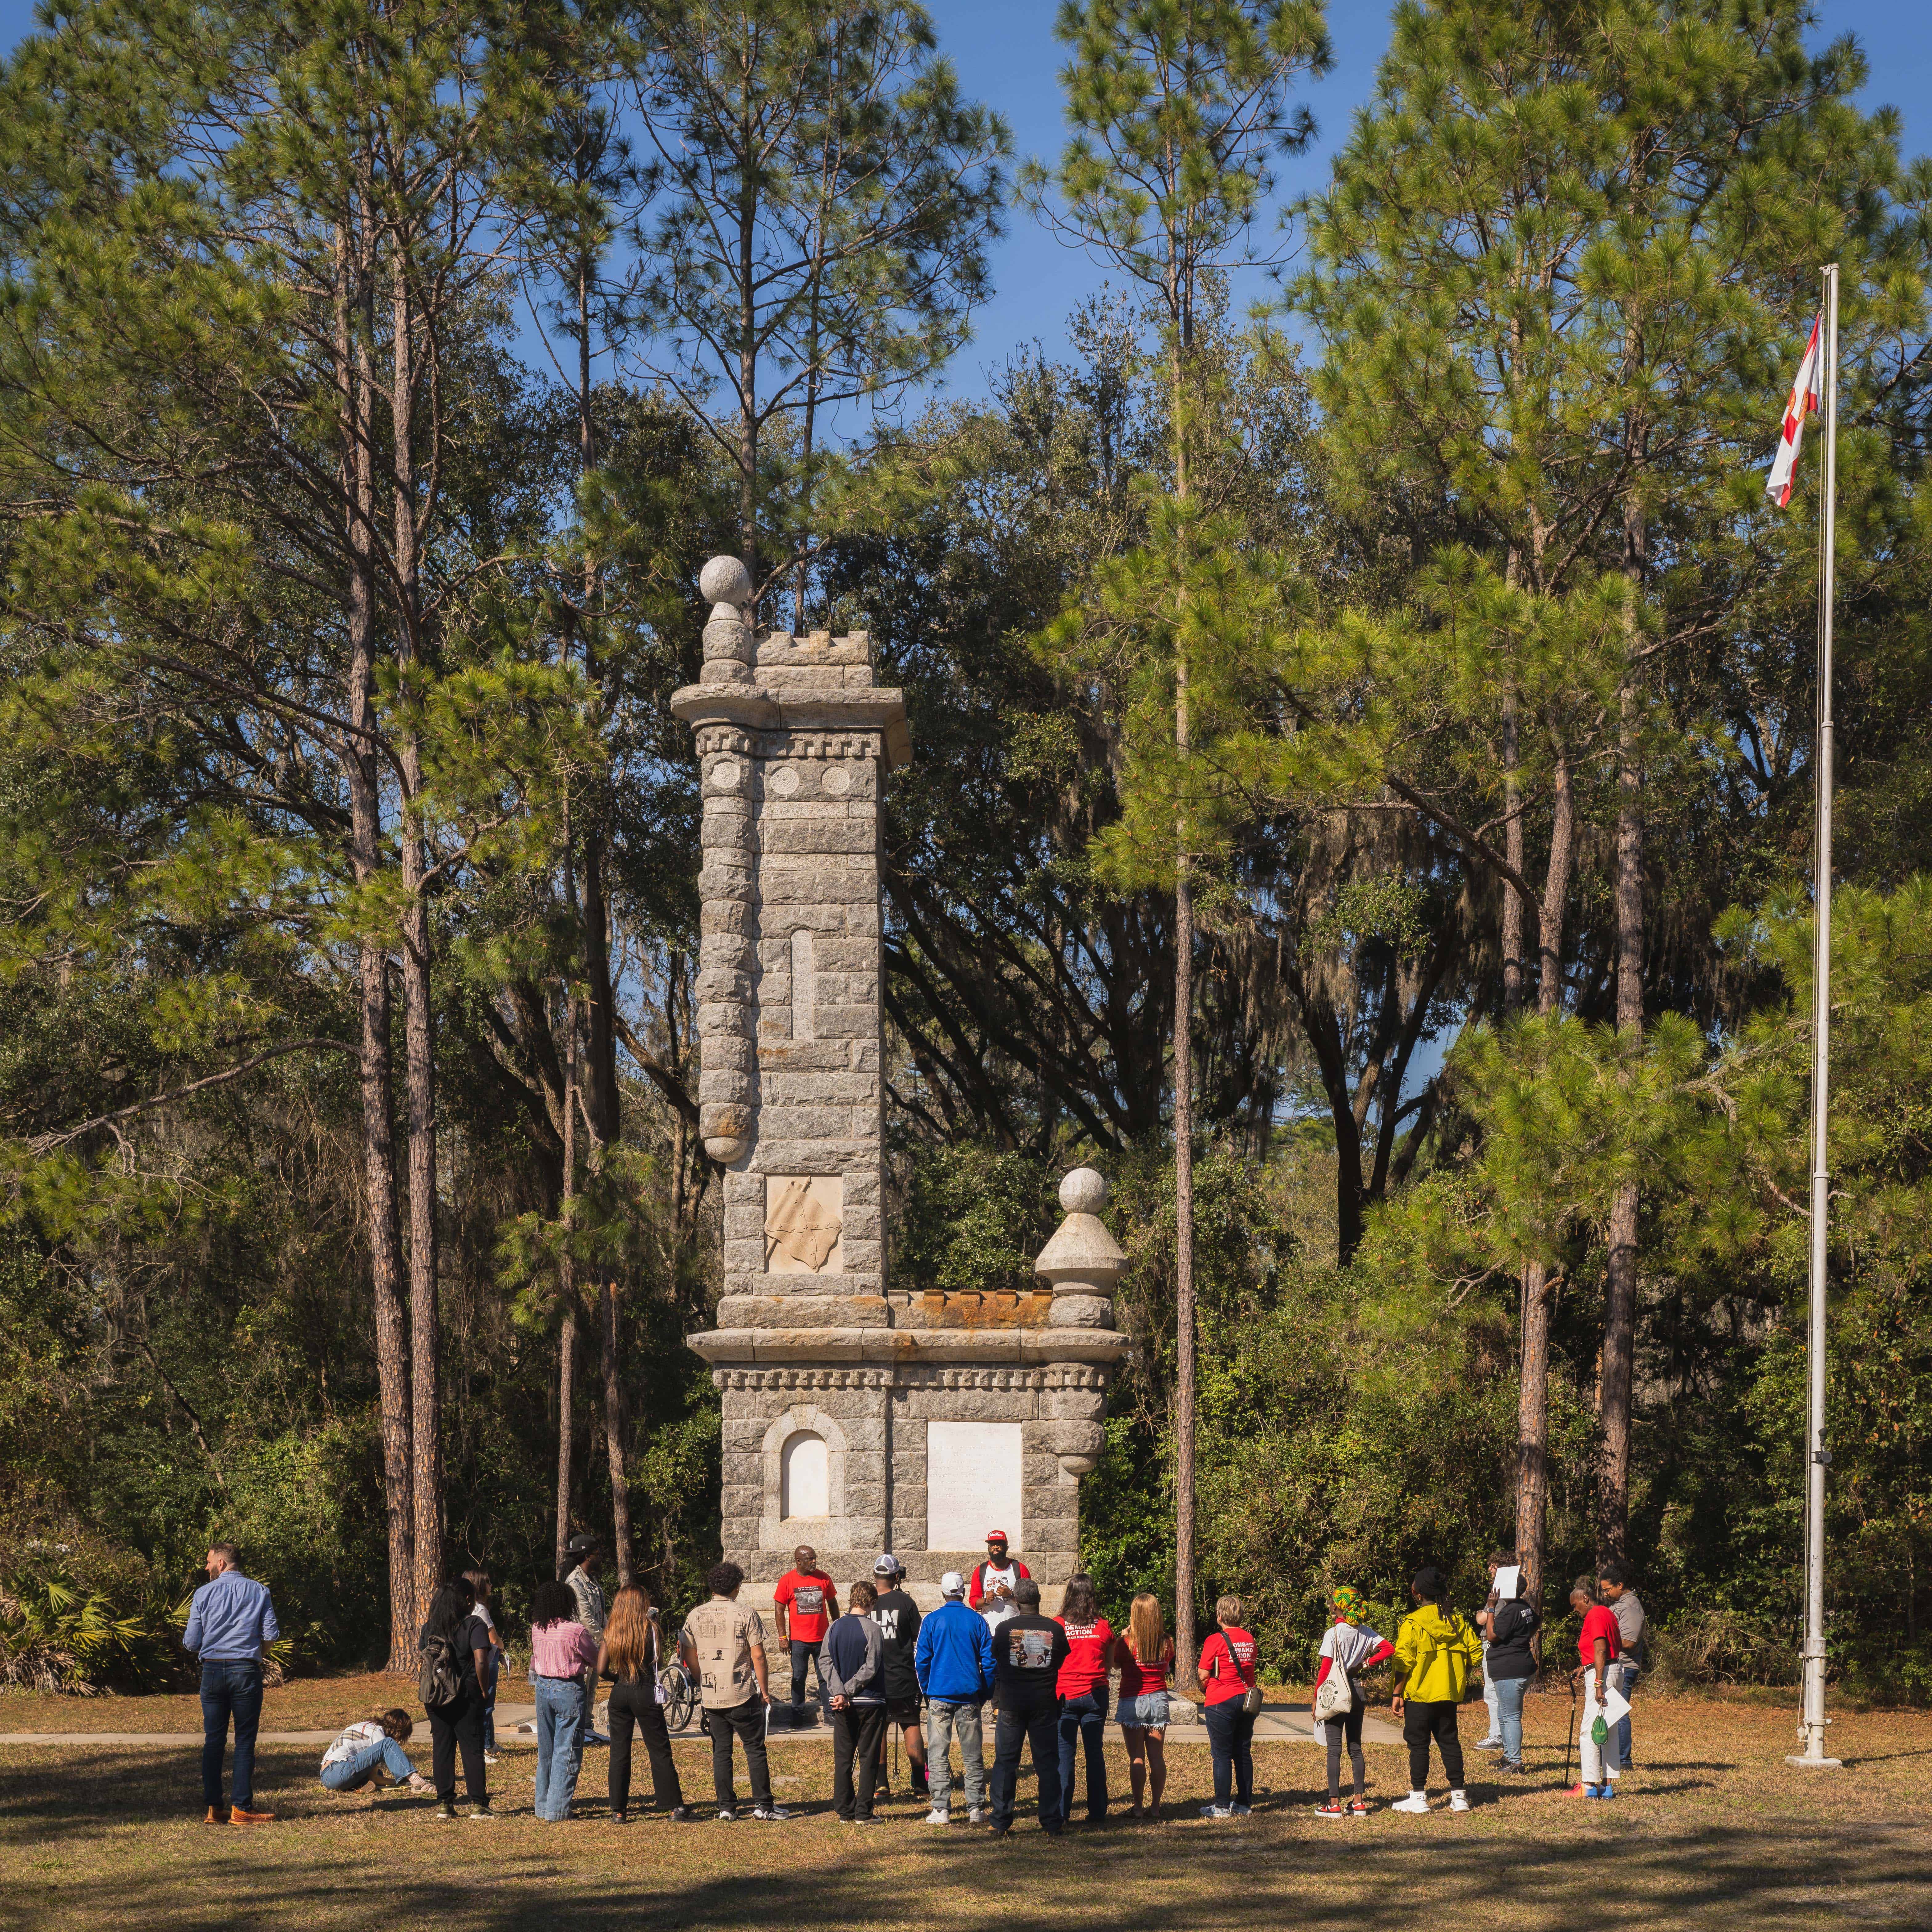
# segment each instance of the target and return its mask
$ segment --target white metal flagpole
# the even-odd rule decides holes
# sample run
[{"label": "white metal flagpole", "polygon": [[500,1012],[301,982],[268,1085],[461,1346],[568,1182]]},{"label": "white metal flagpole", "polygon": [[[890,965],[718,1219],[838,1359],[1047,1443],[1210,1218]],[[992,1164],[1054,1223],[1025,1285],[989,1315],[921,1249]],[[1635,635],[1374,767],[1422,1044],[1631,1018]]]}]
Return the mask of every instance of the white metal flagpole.
[{"label": "white metal flagpole", "polygon": [[1839,270],[1833,263],[1823,267],[1822,393],[1825,428],[1820,518],[1817,652],[1814,1054],[1812,1098],[1805,1504],[1805,1619],[1800,1730],[1804,1750],[1786,1762],[1811,1768],[1837,1767],[1841,1761],[1826,1754],[1824,1591],[1826,1480],[1830,1460],[1826,1433],[1828,1186],[1828,1156],[1833,771],[1832,668]]}]

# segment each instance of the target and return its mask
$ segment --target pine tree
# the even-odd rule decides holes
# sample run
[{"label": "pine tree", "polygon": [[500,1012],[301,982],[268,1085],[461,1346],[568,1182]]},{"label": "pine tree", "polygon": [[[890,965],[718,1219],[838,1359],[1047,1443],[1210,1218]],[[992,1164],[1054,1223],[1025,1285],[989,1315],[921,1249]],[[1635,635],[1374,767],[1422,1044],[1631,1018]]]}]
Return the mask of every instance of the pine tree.
[{"label": "pine tree", "polygon": [[[1072,51],[1062,76],[1074,136],[1054,170],[1030,164],[1022,186],[1036,208],[1075,240],[1104,254],[1156,295],[1163,320],[1172,454],[1172,493],[1154,517],[1148,554],[1125,565],[1099,596],[1096,616],[1136,670],[1166,686],[1172,759],[1157,755],[1143,734],[1144,776],[1168,766],[1160,794],[1187,790],[1199,645],[1215,634],[1245,635],[1247,598],[1202,613],[1196,601],[1220,596],[1220,557],[1239,552],[1239,532],[1225,522],[1204,526],[1191,478],[1200,453],[1205,399],[1196,359],[1197,324],[1210,277],[1257,254],[1253,230],[1270,190],[1270,160],[1305,146],[1314,130],[1307,110],[1290,106],[1289,90],[1300,76],[1322,73],[1330,57],[1319,0],[1064,0],[1055,33]],[[1194,1686],[1196,1354],[1192,1182],[1195,919],[1192,868],[1210,832],[1180,798],[1170,840],[1150,868],[1123,864],[1132,842],[1115,841],[1115,882],[1171,890],[1174,908],[1174,1130],[1176,1166],[1178,1346],[1174,1413],[1177,1645],[1183,1689]],[[1066,650],[1075,633],[1063,627],[1058,647]]]},{"label": "pine tree", "polygon": [[[1552,730],[1508,681],[1468,722],[1495,746],[1486,789],[1503,843],[1464,842],[1502,885],[1504,1007],[1524,997],[1524,916],[1537,919],[1538,1010],[1560,1010],[1565,931],[1588,772],[1606,759],[1616,773],[1598,809],[1613,820],[1616,1017],[1634,1042],[1646,1013],[1645,908],[1646,811],[1667,772],[1670,832],[1693,838],[1691,798],[1728,754],[1722,723],[1710,740],[1705,654],[1786,551],[1754,494],[1818,262],[1838,256],[1870,292],[1847,305],[1882,336],[1918,328],[1923,290],[1913,244],[1886,199],[1898,175],[1893,123],[1850,106],[1864,65],[1849,41],[1808,53],[1798,0],[1756,0],[1744,10],[1697,0],[1506,6],[1492,0],[1436,0],[1400,8],[1374,100],[1307,216],[1316,263],[1296,295],[1328,347],[1318,387],[1341,460],[1362,489],[1416,492],[1449,512],[1490,571],[1538,598],[1569,598],[1611,572],[1622,581],[1626,621],[1575,689],[1576,701],[1608,688],[1604,739]],[[1612,1222],[1601,1410],[1606,1442],[1603,1532],[1615,1545],[1627,1510],[1640,1192],[1631,1182]],[[1525,1269],[1518,1545],[1534,1576],[1540,1569],[1546,1498],[1548,1274],[1533,1259]],[[1549,862],[1540,892],[1526,879],[1524,819],[1538,806],[1549,814]],[[1559,707],[1572,721],[1592,715],[1587,701]]]}]

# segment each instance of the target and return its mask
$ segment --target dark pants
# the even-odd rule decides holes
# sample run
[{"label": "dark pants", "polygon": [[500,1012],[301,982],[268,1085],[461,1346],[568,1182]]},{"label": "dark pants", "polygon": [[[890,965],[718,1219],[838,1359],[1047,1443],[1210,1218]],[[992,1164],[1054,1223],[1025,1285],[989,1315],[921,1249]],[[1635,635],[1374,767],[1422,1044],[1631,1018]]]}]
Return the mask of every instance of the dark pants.
[{"label": "dark pants", "polygon": [[494,1720],[498,1682],[503,1653],[493,1644],[486,1652],[486,1682],[483,1684],[484,1700],[483,1718],[483,1743],[485,1751],[494,1754],[496,1746]]},{"label": "dark pants", "polygon": [[1408,1748],[1411,1788],[1414,1790],[1425,1790],[1428,1778],[1430,1742],[1432,1738],[1439,1750],[1450,1790],[1462,1788],[1465,1765],[1456,1726],[1456,1704],[1453,1701],[1406,1702],[1403,1723],[1405,1740]]},{"label": "dark pants", "polygon": [[654,1801],[661,1809],[680,1807],[684,1802],[662,1708],[657,1701],[656,1682],[647,1677],[622,1678],[613,1687],[608,1704],[610,1742],[608,1772],[609,1801],[613,1812],[622,1814],[628,1809],[631,1780],[633,1725],[641,1734],[651,1766]]},{"label": "dark pants", "polygon": [[1204,1717],[1210,1744],[1216,1805],[1226,1808],[1232,1801],[1246,1806],[1252,1804],[1253,1783],[1252,1738],[1258,1714],[1244,1712],[1240,1696],[1205,1706]]},{"label": "dark pants", "polygon": [[732,1747],[734,1736],[743,1742],[754,1807],[770,1809],[772,1802],[764,1736],[765,1705],[755,1694],[738,1706],[724,1708],[710,1708],[705,1712],[712,1743],[715,1793],[720,1808],[735,1808]]},{"label": "dark pants", "polygon": [[[872,1816],[885,1727],[886,1712],[883,1703],[848,1706],[830,1713],[834,1729],[832,1798],[836,1814],[844,1821]],[[857,1761],[856,1791],[854,1788],[854,1756]]]},{"label": "dark pants", "polygon": [[818,1684],[820,1702],[824,1702],[824,1688],[823,1672],[819,1666],[819,1645],[792,1639],[789,1642],[790,1666],[790,1702],[794,1726],[802,1724],[807,1707],[806,1682],[808,1668],[818,1672]]},{"label": "dark pants", "polygon": [[1017,1778],[1023,1744],[1030,1748],[1039,1792],[1039,1816],[1043,1830],[1058,1836],[1063,1828],[1057,1732],[1059,1707],[1057,1702],[1015,1710],[1002,1708],[998,1712],[991,1788],[994,1828],[1001,1834],[1010,1829],[1013,1821]]},{"label": "dark pants", "polygon": [[230,1718],[233,1720],[232,1804],[244,1810],[251,1808],[254,1761],[262,1701],[262,1672],[258,1659],[204,1661],[201,1667],[200,1700],[204,1721],[202,1774],[204,1802],[212,1808],[223,1805],[223,1761]]},{"label": "dark pants", "polygon": [[1359,1801],[1364,1796],[1365,1781],[1365,1760],[1360,1740],[1366,1704],[1359,1687],[1354,1687],[1351,1708],[1343,1715],[1328,1720],[1324,1726],[1326,1738],[1328,1796],[1330,1804],[1339,1803],[1341,1756],[1346,1742],[1352,1772],[1354,1795]]},{"label": "dark pants", "polygon": [[1105,1748],[1105,1734],[1108,1692],[1104,1683],[1096,1690],[1063,1700],[1058,1719],[1058,1774],[1060,1790],[1063,1821],[1070,1815],[1076,1791],[1076,1746],[1084,1745],[1087,1777],[1088,1816],[1096,1822],[1106,1818],[1107,1805]]},{"label": "dark pants", "polygon": [[445,1803],[453,1803],[455,1796],[455,1768],[458,1751],[460,1748],[466,1792],[472,1802],[481,1805],[488,1802],[483,1754],[483,1700],[474,1678],[466,1676],[456,1700],[448,1704],[428,1708],[431,1732],[433,1775],[438,1799]]}]

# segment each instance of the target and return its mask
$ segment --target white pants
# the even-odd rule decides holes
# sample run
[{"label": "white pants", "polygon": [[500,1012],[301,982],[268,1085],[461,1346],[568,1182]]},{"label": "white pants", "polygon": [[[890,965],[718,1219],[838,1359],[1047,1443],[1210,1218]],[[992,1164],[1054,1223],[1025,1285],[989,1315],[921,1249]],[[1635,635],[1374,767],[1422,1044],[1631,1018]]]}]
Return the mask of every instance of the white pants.
[{"label": "white pants", "polygon": [[[1621,1766],[1606,1762],[1606,1750],[1594,1743],[1592,1735],[1594,1722],[1601,1713],[1600,1706],[1586,1699],[1580,1720],[1578,1738],[1581,1781],[1586,1786],[1600,1785],[1620,1776]],[[1615,1757],[1615,1730],[1612,1726],[1607,1756]]]},{"label": "white pants", "polygon": [[1488,1659],[1490,1646],[1487,1640],[1482,1643],[1484,1700],[1487,1709],[1488,1721],[1485,1741],[1494,1741],[1502,1737],[1501,1715],[1496,1686],[1489,1672]]}]

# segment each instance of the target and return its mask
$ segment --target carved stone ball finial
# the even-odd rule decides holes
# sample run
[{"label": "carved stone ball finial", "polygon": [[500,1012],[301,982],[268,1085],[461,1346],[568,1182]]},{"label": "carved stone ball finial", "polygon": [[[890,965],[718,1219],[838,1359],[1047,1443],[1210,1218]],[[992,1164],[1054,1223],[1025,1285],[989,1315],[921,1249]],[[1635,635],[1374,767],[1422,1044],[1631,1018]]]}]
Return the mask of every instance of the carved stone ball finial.
[{"label": "carved stone ball finial", "polygon": [[712,601],[712,607],[704,632],[704,661],[700,680],[708,686],[749,682],[754,650],[746,613],[752,598],[752,584],[744,562],[734,556],[721,556],[710,560],[700,574],[699,586],[701,595]]},{"label": "carved stone ball finial", "polygon": [[746,566],[739,557],[722,554],[710,560],[704,567],[698,581],[701,596],[715,606],[723,604],[733,610],[741,610],[752,598],[752,586]]},{"label": "carved stone ball finial", "polygon": [[[1064,1176],[1058,1196],[1066,1216],[1036,1259],[1035,1270],[1052,1285],[1052,1301],[1047,1318],[1048,1330],[1103,1331],[1110,1329],[1113,1294],[1128,1258],[1097,1214],[1108,1198],[1107,1182],[1097,1170],[1082,1166]],[[1076,1478],[1092,1472],[1105,1446],[1100,1418],[1105,1403],[1097,1397],[1090,1403],[1063,1407],[1048,1426],[1049,1445],[1066,1473]]]},{"label": "carved stone ball finial", "polygon": [[1093,1167],[1081,1166],[1070,1172],[1062,1180],[1058,1194],[1061,1209],[1068,1214],[1096,1215],[1106,1204],[1109,1190],[1105,1177]]}]

